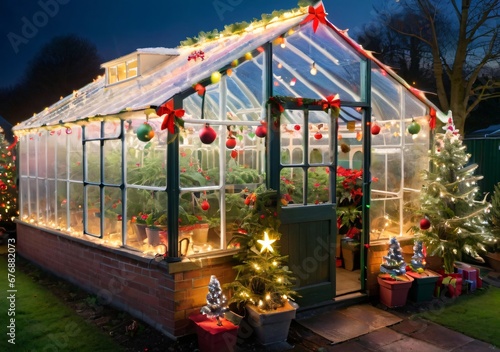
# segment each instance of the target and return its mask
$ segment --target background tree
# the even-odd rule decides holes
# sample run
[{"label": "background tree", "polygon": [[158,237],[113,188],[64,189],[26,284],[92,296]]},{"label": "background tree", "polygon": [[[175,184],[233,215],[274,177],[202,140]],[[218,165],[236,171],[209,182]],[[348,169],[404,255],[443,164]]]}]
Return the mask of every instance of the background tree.
[{"label": "background tree", "polygon": [[54,37],[54,38],[44,46],[41,49],[29,63],[22,80],[16,86],[0,88],[0,115],[2,115],[13,124],[25,120],[58,100],[62,96],[66,96],[91,82],[102,72],[100,68],[101,60],[94,44],[83,38],[73,35]]},{"label": "background tree", "polygon": [[[379,49],[369,47],[370,35],[362,34],[360,42],[365,48],[385,54],[380,59],[385,63],[394,67],[409,83],[418,82],[418,77],[428,77],[431,69],[433,85],[417,85],[422,90],[437,92],[437,105],[445,112],[452,110],[456,128],[463,133],[466,120],[482,101],[500,98],[500,75],[497,68],[500,63],[500,44],[498,20],[500,16],[500,0],[443,0],[401,0],[396,3],[384,2],[382,7],[377,10],[382,25],[377,28],[384,38]],[[394,33],[398,33],[406,39],[394,37]],[[386,25],[390,32],[383,31]]]}]

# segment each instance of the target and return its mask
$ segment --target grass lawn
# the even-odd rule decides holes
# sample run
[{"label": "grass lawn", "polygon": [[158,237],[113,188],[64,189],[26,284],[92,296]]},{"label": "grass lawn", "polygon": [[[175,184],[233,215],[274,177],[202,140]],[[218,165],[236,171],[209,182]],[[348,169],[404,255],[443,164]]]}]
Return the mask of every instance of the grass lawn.
[{"label": "grass lawn", "polygon": [[[15,316],[8,316],[10,302],[6,298],[11,294],[8,290],[7,256],[3,254],[0,258],[0,285],[2,298],[0,302],[0,324],[2,333],[0,339],[0,351],[100,351],[105,352],[110,351],[124,351],[121,347],[97,327],[88,323],[62,302],[48,290],[33,282],[30,277],[17,270],[15,274]],[[15,345],[9,344],[8,327],[11,318],[15,318]]]},{"label": "grass lawn", "polygon": [[466,335],[500,347],[500,337],[499,333],[500,321],[500,288],[494,287],[489,288],[478,291],[473,294],[460,296],[440,309],[423,313],[422,317]]}]

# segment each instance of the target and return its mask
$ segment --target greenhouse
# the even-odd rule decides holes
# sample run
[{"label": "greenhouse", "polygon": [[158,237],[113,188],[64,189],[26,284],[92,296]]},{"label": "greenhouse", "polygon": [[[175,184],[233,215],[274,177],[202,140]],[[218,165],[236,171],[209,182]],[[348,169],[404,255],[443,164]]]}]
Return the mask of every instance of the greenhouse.
[{"label": "greenhouse", "polygon": [[186,334],[188,315],[205,304],[206,283],[213,273],[224,283],[234,279],[232,258],[239,246],[231,238],[238,231],[249,207],[247,199],[260,184],[280,191],[281,252],[289,257],[289,266],[296,276],[300,307],[362,295],[376,295],[376,277],[388,238],[410,239],[406,231],[415,224],[414,212],[421,184],[420,171],[427,167],[430,136],[429,122],[435,117],[435,106],[326,19],[320,3],[312,13],[306,8],[265,16],[259,22],[231,26],[173,49],[145,48],[103,64],[106,74],[13,128],[19,140],[20,217],[18,223],[19,252],[37,263],[99,295],[109,303],[128,310],[172,337]]}]

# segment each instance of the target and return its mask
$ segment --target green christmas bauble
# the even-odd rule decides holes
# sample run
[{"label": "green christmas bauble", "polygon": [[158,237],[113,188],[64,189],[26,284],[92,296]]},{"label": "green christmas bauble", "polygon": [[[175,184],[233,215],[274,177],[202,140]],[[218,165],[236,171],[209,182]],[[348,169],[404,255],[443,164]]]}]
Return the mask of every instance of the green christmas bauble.
[{"label": "green christmas bauble", "polygon": [[408,132],[413,135],[419,133],[421,127],[417,122],[413,121],[408,127]]},{"label": "green christmas bauble", "polygon": [[145,124],[140,125],[137,129],[136,133],[137,137],[140,141],[147,142],[151,140],[154,137],[155,133],[152,127],[146,122],[143,123]]}]

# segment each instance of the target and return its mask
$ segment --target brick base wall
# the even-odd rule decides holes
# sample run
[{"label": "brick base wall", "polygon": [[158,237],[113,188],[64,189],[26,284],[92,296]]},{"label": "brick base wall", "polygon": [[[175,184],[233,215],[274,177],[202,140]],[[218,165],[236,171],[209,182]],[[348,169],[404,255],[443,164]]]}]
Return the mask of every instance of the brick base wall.
[{"label": "brick base wall", "polygon": [[206,304],[206,297],[210,275],[216,275],[221,284],[233,281],[235,276],[231,256],[214,260],[205,259],[199,263],[176,263],[156,262],[150,258],[141,258],[141,253],[120,249],[114,249],[56,232],[37,228],[19,221],[17,225],[17,250],[19,254],[43,268],[97,296],[100,303],[110,305],[125,311],[151,325],[168,336],[174,338],[193,332],[188,316],[194,312],[199,312],[200,307]]}]

